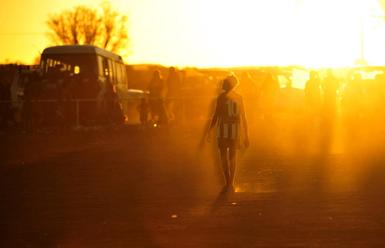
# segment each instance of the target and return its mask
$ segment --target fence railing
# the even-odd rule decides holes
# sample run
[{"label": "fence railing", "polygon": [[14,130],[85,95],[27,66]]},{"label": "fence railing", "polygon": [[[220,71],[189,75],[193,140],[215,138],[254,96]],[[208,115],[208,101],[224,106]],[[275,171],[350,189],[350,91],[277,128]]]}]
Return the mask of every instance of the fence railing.
[{"label": "fence railing", "polygon": [[[13,119],[14,115],[18,115],[21,122],[27,122],[31,120],[43,119],[43,121],[57,117],[51,115],[66,115],[61,119],[67,119],[62,121],[71,121],[71,126],[79,127],[85,125],[84,120],[86,116],[94,115],[91,118],[107,121],[111,117],[110,112],[113,104],[119,105],[126,122],[133,124],[140,124],[140,112],[139,108],[140,102],[143,97],[133,96],[128,98],[110,99],[93,98],[61,99],[20,99],[16,101],[0,101],[0,121],[4,121],[4,119]],[[181,97],[167,97],[163,102],[168,111],[177,112],[177,117],[180,122],[185,122],[187,118],[194,117],[201,118],[208,108],[215,97],[205,96],[200,96],[196,97],[190,96],[183,96]],[[149,118],[151,118],[151,107],[149,107]],[[149,99],[150,104],[154,98]],[[203,117],[207,117],[206,113]],[[61,111],[66,113],[59,113]],[[173,105],[171,108],[171,102]]]}]

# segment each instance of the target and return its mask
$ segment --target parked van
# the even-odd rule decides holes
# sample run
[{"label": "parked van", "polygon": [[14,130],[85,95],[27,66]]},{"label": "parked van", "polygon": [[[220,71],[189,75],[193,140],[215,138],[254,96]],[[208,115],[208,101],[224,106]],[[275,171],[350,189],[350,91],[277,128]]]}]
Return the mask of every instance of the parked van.
[{"label": "parked van", "polygon": [[[67,45],[61,46],[48,47],[42,52],[40,66],[43,79],[44,94],[43,98],[48,99],[60,99],[64,101],[77,98],[77,102],[69,101],[71,106],[65,105],[70,111],[63,110],[62,112],[70,113],[69,119],[80,118],[81,124],[89,124],[103,122],[120,122],[124,120],[124,109],[127,109],[127,98],[128,94],[126,69],[121,56],[103,49],[89,45]],[[78,107],[73,105],[78,103]],[[51,111],[57,111],[57,109]]]}]

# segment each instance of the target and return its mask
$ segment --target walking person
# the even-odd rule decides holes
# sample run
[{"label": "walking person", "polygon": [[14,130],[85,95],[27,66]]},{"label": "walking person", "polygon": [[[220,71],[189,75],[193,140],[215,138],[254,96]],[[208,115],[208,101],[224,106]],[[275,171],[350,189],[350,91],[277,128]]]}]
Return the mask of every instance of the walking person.
[{"label": "walking person", "polygon": [[222,86],[223,92],[217,97],[216,104],[216,108],[207,132],[206,136],[210,142],[210,134],[212,129],[216,126],[217,134],[217,141],[220,154],[223,171],[225,179],[225,186],[223,191],[234,191],[234,180],[236,165],[237,150],[241,147],[241,142],[245,147],[249,146],[248,130],[242,97],[233,90],[238,85],[238,79],[232,75],[225,78]]}]

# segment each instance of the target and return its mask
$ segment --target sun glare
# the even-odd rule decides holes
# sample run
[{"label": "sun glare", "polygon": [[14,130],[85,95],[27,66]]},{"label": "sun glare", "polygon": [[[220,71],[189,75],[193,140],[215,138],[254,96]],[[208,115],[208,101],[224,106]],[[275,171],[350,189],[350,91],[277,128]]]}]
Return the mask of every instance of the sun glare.
[{"label": "sun glare", "polygon": [[296,64],[314,67],[323,66],[342,66],[351,65],[361,57],[361,33],[363,32],[364,55],[369,62],[376,63],[383,63],[383,52],[377,52],[384,49],[379,40],[384,44],[385,38],[382,34],[384,29],[380,25],[383,14],[377,1],[324,0],[280,1],[276,0],[268,1],[250,1],[246,0],[234,1],[217,0],[205,2],[201,12],[201,24],[204,28],[202,35],[206,37],[208,54],[206,61],[210,61],[210,64],[220,64],[225,66],[240,65],[283,65]]},{"label": "sun glare", "polygon": [[[194,1],[184,0],[133,0],[128,2],[121,0],[110,0],[113,6],[129,17],[128,33],[130,38],[130,44],[128,49],[120,52],[127,63],[137,64],[150,63],[168,65],[208,67],[219,66],[300,65],[312,67],[329,66],[345,66],[354,64],[362,55],[370,65],[385,65],[385,27],[384,14],[379,0],[198,0]],[[23,61],[29,63],[48,45],[45,23],[48,15],[81,4],[90,5],[90,0],[68,0],[68,6],[57,6],[45,0],[44,7],[27,13],[31,3],[24,9],[18,10],[17,4],[6,5],[0,18],[10,19],[12,24],[0,26],[0,33],[4,44],[0,49],[0,61],[7,59]]]}]

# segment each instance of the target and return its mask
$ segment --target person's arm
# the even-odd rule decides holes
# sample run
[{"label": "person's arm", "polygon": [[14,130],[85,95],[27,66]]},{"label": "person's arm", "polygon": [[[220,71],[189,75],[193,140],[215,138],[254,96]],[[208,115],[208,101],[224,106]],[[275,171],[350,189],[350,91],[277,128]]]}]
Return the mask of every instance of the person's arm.
[{"label": "person's arm", "polygon": [[211,131],[215,126],[218,120],[218,101],[216,101],[215,111],[211,119],[211,121],[206,132],[206,139],[209,143],[210,141],[210,135]]},{"label": "person's arm", "polygon": [[241,99],[241,107],[240,109],[241,113],[240,113],[241,115],[242,127],[243,125],[245,137],[244,144],[246,148],[249,146],[249,142],[248,125],[247,120],[244,108],[244,106],[242,98]]}]

